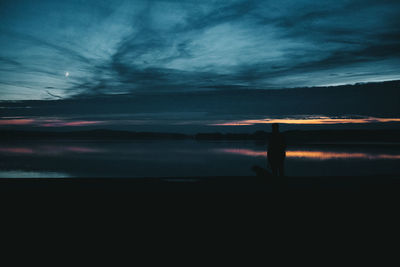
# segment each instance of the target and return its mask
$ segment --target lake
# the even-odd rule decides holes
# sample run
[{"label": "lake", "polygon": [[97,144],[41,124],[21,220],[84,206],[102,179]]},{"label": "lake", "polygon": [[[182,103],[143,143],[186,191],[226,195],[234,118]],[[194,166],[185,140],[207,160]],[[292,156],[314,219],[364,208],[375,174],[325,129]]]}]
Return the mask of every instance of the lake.
[{"label": "lake", "polygon": [[[0,177],[52,177],[56,178],[69,177],[177,177],[210,176],[242,176],[255,175],[250,167],[257,165],[267,168],[266,151],[266,145],[253,141],[214,141],[176,140],[95,141],[59,140],[57,141],[16,141],[4,143],[0,143]],[[400,144],[345,144],[341,145],[317,144],[310,145],[288,146],[285,168],[287,176],[337,176],[360,175],[400,175]]]}]

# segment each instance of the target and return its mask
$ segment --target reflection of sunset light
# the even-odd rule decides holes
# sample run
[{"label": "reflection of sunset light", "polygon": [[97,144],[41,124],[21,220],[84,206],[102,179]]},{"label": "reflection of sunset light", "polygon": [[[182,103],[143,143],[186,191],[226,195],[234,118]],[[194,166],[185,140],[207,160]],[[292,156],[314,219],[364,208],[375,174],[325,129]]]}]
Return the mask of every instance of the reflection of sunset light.
[{"label": "reflection of sunset light", "polygon": [[60,121],[62,122],[56,122],[41,124],[41,126],[48,127],[55,127],[72,126],[87,126],[101,124],[104,122],[102,121],[80,121],[68,122],[64,122]]},{"label": "reflection of sunset light", "polygon": [[263,151],[256,151],[248,149],[218,149],[215,151],[220,152],[232,154],[238,154],[243,155],[256,157],[258,156],[262,156],[266,157],[267,156],[267,152]]},{"label": "reflection of sunset light", "polygon": [[341,118],[319,117],[311,117],[307,118],[293,118],[273,119],[265,118],[267,119],[251,120],[245,120],[225,122],[221,123],[211,124],[213,126],[239,126],[259,124],[270,124],[274,123],[289,124],[356,124],[373,123],[396,122],[400,122],[400,118],[378,118],[374,117],[358,118]]},{"label": "reflection of sunset light", "polygon": [[6,153],[10,153],[25,154],[33,154],[34,152],[35,151],[29,148],[20,148],[16,147],[14,148],[0,148],[0,152]]},{"label": "reflection of sunset light", "polygon": [[[286,158],[295,158],[314,159],[319,160],[342,159],[400,159],[400,155],[382,154],[376,154],[353,152],[336,152],[318,151],[294,150],[290,150],[286,152]],[[232,154],[236,154],[240,155],[256,157],[267,157],[267,152],[263,151],[256,151],[248,149],[218,149],[217,152]]]},{"label": "reflection of sunset light", "polygon": [[32,119],[10,119],[8,120],[0,120],[0,125],[24,125],[31,124],[35,121]]},{"label": "reflection of sunset light", "polygon": [[360,159],[400,159],[400,155],[380,154],[357,153],[353,152],[336,152],[316,151],[287,151],[287,157],[292,158],[305,158],[325,160],[334,159],[344,159],[348,158],[351,159],[355,159],[359,158]]},{"label": "reflection of sunset light", "polygon": [[0,147],[0,153],[24,154],[26,154],[49,155],[71,153],[96,153],[103,152],[103,150],[99,149],[85,147],[75,146],[65,146],[67,147],[59,146],[41,146],[33,148],[15,147]]},{"label": "reflection of sunset light", "polygon": [[89,148],[85,147],[68,147],[65,149],[72,152],[85,153],[93,153],[100,152],[100,150],[98,149]]}]

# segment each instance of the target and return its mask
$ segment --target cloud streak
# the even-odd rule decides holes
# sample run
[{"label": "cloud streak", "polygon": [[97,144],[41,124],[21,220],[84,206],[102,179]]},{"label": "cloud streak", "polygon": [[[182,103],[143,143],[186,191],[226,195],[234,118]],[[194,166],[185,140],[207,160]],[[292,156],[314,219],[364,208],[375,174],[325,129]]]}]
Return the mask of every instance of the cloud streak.
[{"label": "cloud streak", "polygon": [[233,129],[226,126],[256,126],[263,129],[268,124],[277,122],[301,127],[303,125],[320,125],[325,126],[341,124],[358,127],[357,125],[399,125],[400,111],[399,107],[400,101],[399,81],[372,83],[345,86],[302,88],[279,90],[264,90],[256,89],[252,90],[240,87],[234,89],[221,86],[214,90],[160,93],[146,92],[132,94],[93,96],[60,99],[36,100],[0,101],[0,126],[5,127],[10,126],[45,127],[103,127],[112,129],[143,130],[159,131],[161,126],[171,126],[170,129],[198,129],[192,131],[202,131],[197,126],[203,126],[210,129],[214,127]]},{"label": "cloud streak", "polygon": [[18,126],[22,125],[26,126],[30,126],[53,127],[79,127],[86,126],[101,125],[106,123],[103,121],[87,121],[77,120],[73,121],[54,118],[22,118],[8,119],[4,119],[0,118],[0,126]]},{"label": "cloud streak", "polygon": [[297,117],[273,118],[268,118],[256,120],[247,120],[222,122],[217,120],[190,120],[180,119],[176,120],[172,119],[166,120],[142,119],[132,120],[123,120],[119,119],[115,120],[104,120],[100,121],[96,120],[80,120],[51,118],[32,118],[4,119],[0,118],[0,126],[29,126],[52,127],[74,127],[97,126],[102,126],[106,125],[111,126],[142,125],[197,125],[220,126],[248,126],[260,124],[269,124],[276,123],[294,125],[324,125],[347,124],[358,124],[385,123],[400,122],[400,118],[383,118],[373,117],[345,118],[347,117],[340,118],[334,117],[296,116]]},{"label": "cloud streak", "polygon": [[304,125],[321,125],[344,124],[358,124],[381,123],[396,122],[400,122],[400,118],[379,118],[375,117],[357,118],[346,118],[324,117],[306,116],[303,118],[280,118],[276,119],[269,118],[253,120],[245,120],[224,122],[209,124],[212,126],[247,126],[259,124],[268,124],[277,123],[281,124]]},{"label": "cloud streak", "polygon": [[[205,1],[133,1],[80,1],[68,0],[58,3],[41,0],[33,4],[27,1],[1,1],[4,12],[0,14],[2,24],[0,42],[0,81],[3,85],[0,95],[1,99],[47,99],[52,96],[44,91],[51,86],[49,93],[65,98],[102,95],[131,94],[150,92],[161,94],[173,92],[215,90],[240,87],[251,89],[260,89],[343,84],[370,81],[396,80],[400,78],[400,24],[397,19],[400,14],[400,5],[399,1],[352,0],[326,1],[322,4],[311,0],[293,1],[247,1],[241,0],[225,2]],[[67,71],[72,74],[67,79],[63,74]]]}]

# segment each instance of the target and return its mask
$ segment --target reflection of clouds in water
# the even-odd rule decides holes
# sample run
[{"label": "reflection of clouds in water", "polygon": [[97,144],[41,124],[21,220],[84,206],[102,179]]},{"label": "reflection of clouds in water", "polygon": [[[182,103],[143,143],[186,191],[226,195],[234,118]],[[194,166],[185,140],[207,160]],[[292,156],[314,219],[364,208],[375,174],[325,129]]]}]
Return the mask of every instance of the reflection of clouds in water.
[{"label": "reflection of clouds in water", "polygon": [[7,153],[24,154],[33,154],[34,152],[34,150],[30,148],[18,147],[0,147],[0,153]]},{"label": "reflection of clouds in water", "polygon": [[384,154],[358,153],[360,152],[338,152],[316,151],[287,151],[287,157],[292,158],[300,158],[317,159],[321,160],[338,159],[400,159],[400,155]]},{"label": "reflection of clouds in water", "polygon": [[[0,156],[1,160],[0,177],[61,177],[65,174],[75,177],[182,177],[203,176],[239,176],[254,175],[250,168],[255,164],[265,167],[267,153],[263,146],[259,146],[253,142],[198,142],[193,140],[181,141],[149,141],[116,141],[104,140],[95,142],[87,140],[27,140],[0,144]],[[398,173],[398,165],[400,158],[400,146],[389,146],[369,145],[345,147],[339,146],[312,145],[291,147],[287,151],[288,159],[287,172],[289,176],[314,175],[348,175],[391,174]]]},{"label": "reflection of clouds in water", "polygon": [[[320,160],[343,159],[367,159],[371,160],[382,159],[400,159],[400,155],[392,154],[374,154],[370,153],[350,152],[343,152],[321,151],[317,151],[295,150],[288,150],[286,153],[287,158],[294,158],[307,159]],[[249,149],[217,149],[214,151],[221,153],[235,154],[247,156],[258,157],[267,157],[267,153],[264,151],[257,151]]]},{"label": "reflection of clouds in water", "polygon": [[53,172],[38,172],[30,171],[15,170],[11,171],[0,171],[0,178],[64,178],[71,177],[71,176],[65,173]]},{"label": "reflection of clouds in water", "polygon": [[104,152],[104,150],[95,148],[78,146],[39,146],[37,147],[0,147],[0,153],[9,154],[25,154],[48,155],[61,154],[70,153],[99,153]]},{"label": "reflection of clouds in water", "polygon": [[[114,152],[133,154],[152,154],[151,148],[149,151],[141,149],[136,150],[134,149],[118,149],[111,151],[104,149],[82,146],[43,145],[45,146],[25,147],[19,146],[13,147],[15,146],[0,147],[0,153],[4,154],[27,155],[60,155],[69,153],[74,154],[88,154]],[[361,159],[376,160],[383,159],[396,160],[400,159],[400,154],[369,153],[359,152],[347,152],[308,150],[288,150],[286,153],[287,158],[307,159],[316,160],[348,159]],[[204,151],[200,151],[188,149],[174,149],[173,153],[184,154],[190,155],[191,154],[217,153],[230,154],[234,154],[253,157],[267,157],[267,152],[243,148],[223,148],[221,149],[207,149]]]}]

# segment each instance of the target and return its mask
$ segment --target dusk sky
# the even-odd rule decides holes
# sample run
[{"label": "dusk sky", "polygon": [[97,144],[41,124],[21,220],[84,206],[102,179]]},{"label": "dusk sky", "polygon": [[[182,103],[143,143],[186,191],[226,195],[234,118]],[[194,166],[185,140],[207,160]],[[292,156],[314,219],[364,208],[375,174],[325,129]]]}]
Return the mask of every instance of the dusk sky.
[{"label": "dusk sky", "polygon": [[[16,126],[53,128],[83,126],[148,130],[156,130],[168,125],[168,130],[180,131],[182,127],[248,126],[273,122],[291,123],[295,125],[314,124],[328,125],[341,124],[398,123],[400,119],[399,102],[399,82],[385,83],[381,82],[400,80],[400,0],[330,0],[200,1],[66,0],[62,1],[46,0],[0,0],[0,127]],[[352,85],[359,83],[373,83],[373,87],[361,85],[323,88],[327,86]],[[306,87],[316,87],[307,91]]]}]

